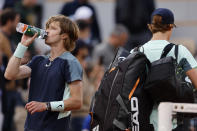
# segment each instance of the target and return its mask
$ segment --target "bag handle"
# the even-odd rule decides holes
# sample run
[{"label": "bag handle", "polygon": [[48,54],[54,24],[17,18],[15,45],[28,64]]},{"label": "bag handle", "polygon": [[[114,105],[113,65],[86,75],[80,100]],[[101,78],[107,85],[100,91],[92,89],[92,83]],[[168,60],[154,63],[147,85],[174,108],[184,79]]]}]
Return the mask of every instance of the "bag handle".
[{"label": "bag handle", "polygon": [[140,45],[140,46],[135,47],[133,50],[133,52],[140,51],[140,48],[142,48],[143,50],[142,52],[144,53],[144,48],[144,47]]}]

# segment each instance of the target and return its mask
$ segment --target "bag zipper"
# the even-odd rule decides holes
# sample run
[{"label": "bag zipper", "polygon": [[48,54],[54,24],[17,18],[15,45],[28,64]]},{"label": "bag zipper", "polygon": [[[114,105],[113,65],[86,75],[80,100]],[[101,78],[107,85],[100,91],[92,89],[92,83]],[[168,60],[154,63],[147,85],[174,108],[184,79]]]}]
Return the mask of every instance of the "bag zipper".
[{"label": "bag zipper", "polygon": [[[105,115],[104,120],[104,122],[105,124],[107,113],[108,115],[108,111],[110,100],[111,95],[113,87],[114,84],[116,79],[119,72],[119,68],[112,83],[112,85],[110,91],[108,102]],[[104,127],[103,126],[103,128],[104,128]]]}]

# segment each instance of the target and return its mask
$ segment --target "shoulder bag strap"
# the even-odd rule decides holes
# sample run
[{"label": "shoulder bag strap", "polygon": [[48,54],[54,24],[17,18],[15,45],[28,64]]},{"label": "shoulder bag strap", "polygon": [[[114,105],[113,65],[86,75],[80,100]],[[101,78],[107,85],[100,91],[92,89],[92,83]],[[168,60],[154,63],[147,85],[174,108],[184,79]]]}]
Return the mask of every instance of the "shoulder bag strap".
[{"label": "shoulder bag strap", "polygon": [[169,43],[171,44],[166,45],[163,50],[160,58],[161,59],[165,57],[166,57],[166,56],[175,44]]}]

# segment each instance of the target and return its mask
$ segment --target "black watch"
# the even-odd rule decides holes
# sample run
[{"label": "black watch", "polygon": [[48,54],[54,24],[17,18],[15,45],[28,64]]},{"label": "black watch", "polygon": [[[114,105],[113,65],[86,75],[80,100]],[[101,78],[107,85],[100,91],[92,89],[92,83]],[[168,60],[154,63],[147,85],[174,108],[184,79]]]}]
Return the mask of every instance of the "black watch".
[{"label": "black watch", "polygon": [[46,105],[46,109],[47,111],[51,111],[51,106],[50,102],[47,102]]}]

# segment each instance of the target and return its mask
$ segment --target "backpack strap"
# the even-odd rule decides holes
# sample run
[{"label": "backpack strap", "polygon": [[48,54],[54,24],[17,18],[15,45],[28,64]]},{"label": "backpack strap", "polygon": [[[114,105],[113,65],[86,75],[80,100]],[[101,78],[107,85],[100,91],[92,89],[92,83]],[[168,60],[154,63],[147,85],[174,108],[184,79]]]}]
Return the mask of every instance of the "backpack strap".
[{"label": "backpack strap", "polygon": [[120,93],[116,98],[117,102],[119,103],[122,108],[122,110],[123,108],[125,112],[129,115],[130,113],[127,108],[123,101],[122,96],[121,98]]},{"label": "backpack strap", "polygon": [[180,46],[176,45],[175,46],[175,54],[176,62],[178,59],[178,47]]},{"label": "backpack strap", "polygon": [[114,119],[113,122],[113,124],[117,127],[122,130],[126,130],[127,129],[126,125],[122,122],[121,122],[116,119]]},{"label": "backpack strap", "polygon": [[174,43],[171,43],[165,46],[161,55],[160,59],[166,57],[166,56],[172,48],[174,45],[175,45],[175,52],[174,53],[176,61],[178,60],[178,45],[172,44]]},{"label": "backpack strap", "polygon": [[172,47],[175,45],[171,43],[167,45],[166,45],[163,50],[160,58],[161,59],[165,57],[166,57],[166,56],[172,48]]},{"label": "backpack strap", "polygon": [[[128,116],[132,115],[131,114],[131,112],[129,112],[124,102],[123,101],[122,96],[121,98],[120,93],[116,98],[116,100],[120,105],[127,115]],[[113,122],[113,124],[117,127],[122,130],[126,130],[127,128],[128,127],[124,124],[126,123],[123,123],[123,122],[116,119],[114,119]]]}]

